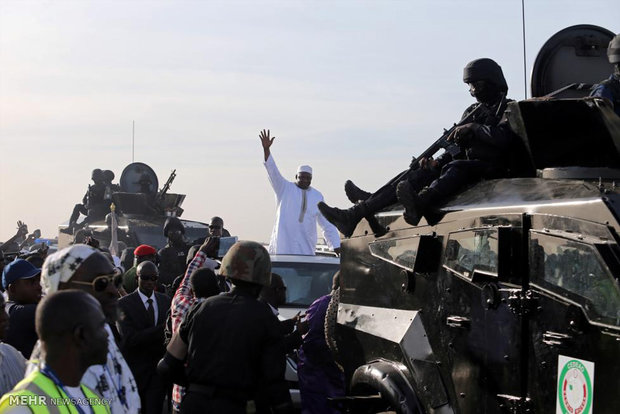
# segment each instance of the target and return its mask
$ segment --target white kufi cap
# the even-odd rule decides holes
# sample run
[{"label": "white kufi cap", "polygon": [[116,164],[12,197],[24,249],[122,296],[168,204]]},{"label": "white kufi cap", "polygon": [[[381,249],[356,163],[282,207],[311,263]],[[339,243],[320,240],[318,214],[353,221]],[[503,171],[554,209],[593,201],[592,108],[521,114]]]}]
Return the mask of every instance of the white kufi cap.
[{"label": "white kufi cap", "polygon": [[312,167],[311,167],[308,165],[300,165],[297,170],[297,173],[305,172],[306,173],[312,174]]}]

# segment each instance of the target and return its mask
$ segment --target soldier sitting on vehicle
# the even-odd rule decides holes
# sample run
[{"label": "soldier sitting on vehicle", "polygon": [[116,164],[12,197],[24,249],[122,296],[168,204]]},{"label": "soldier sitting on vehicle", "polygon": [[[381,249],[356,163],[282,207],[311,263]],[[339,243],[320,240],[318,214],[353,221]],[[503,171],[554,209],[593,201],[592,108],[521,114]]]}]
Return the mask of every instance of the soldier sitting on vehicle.
[{"label": "soldier sitting on vehicle", "polygon": [[[430,158],[414,159],[409,169],[393,179],[373,194],[362,191],[349,180],[345,185],[346,196],[357,205],[345,210],[330,207],[322,201],[318,204],[320,212],[347,237],[351,236],[360,220],[365,217],[372,219],[375,213],[399,200],[405,208],[405,221],[416,226],[421,217],[431,212],[430,207],[438,205],[466,186],[484,178],[497,178],[507,174],[508,149],[513,136],[505,123],[499,124],[509,100],[505,98],[508,87],[500,66],[493,60],[484,57],[468,63],[464,69],[463,81],[469,85],[470,93],[479,102],[467,108],[463,116],[468,122],[456,127],[446,140],[460,146],[460,154],[454,157],[447,150],[437,159]],[[378,237],[384,233],[385,229],[373,229]],[[432,222],[435,217],[427,217],[427,221]]]},{"label": "soldier sitting on vehicle", "polygon": [[104,198],[106,189],[104,172],[100,169],[95,169],[92,171],[91,178],[95,184],[89,186],[87,191],[84,196],[81,204],[76,204],[69,220],[69,226],[63,231],[69,234],[73,234],[73,231],[78,228],[77,223],[78,217],[82,214],[87,216],[83,224],[99,219],[103,219],[106,213]]},{"label": "soldier sitting on vehicle", "polygon": [[590,96],[606,98],[613,104],[615,113],[620,116],[620,34],[617,34],[610,42],[607,51],[609,62],[614,65],[614,71],[609,78],[594,86]]},{"label": "soldier sitting on vehicle", "polygon": [[109,204],[112,200],[112,193],[121,191],[119,184],[114,184],[111,182],[115,179],[115,174],[110,170],[103,170],[103,181],[105,186],[104,195],[104,200]]}]

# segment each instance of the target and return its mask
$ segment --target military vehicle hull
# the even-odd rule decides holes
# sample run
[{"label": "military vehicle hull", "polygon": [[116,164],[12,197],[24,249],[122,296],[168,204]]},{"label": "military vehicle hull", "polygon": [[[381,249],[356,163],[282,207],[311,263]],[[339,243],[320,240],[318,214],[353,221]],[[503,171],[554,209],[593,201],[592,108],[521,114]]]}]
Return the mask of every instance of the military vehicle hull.
[{"label": "military vehicle hull", "polygon": [[510,103],[507,111],[508,121],[520,144],[514,152],[514,178],[483,181],[463,191],[439,209],[435,226],[423,220],[415,228],[405,222],[400,205],[376,215],[379,222],[390,230],[377,239],[364,219],[350,238],[343,241],[339,301],[335,327],[328,342],[335,342],[336,358],[345,370],[349,396],[336,402],[350,412],[445,413],[620,413],[619,382],[616,372],[620,355],[620,195],[616,183],[620,182],[620,120],[604,100],[585,98],[581,99],[533,100]]},{"label": "military vehicle hull", "polygon": [[[166,245],[167,240],[163,235],[163,225],[167,216],[133,216],[129,217],[121,216],[118,219],[118,241],[121,241],[129,247],[134,247],[144,244],[150,245],[158,249],[162,248]],[[207,223],[189,220],[180,219],[185,228],[185,239],[190,243],[196,240],[204,239],[208,235],[209,227]],[[89,224],[85,231],[92,233],[93,237],[97,239],[102,247],[106,247],[110,245],[111,239],[111,231],[105,220],[100,220]],[[68,223],[59,225],[58,247],[62,248],[74,243],[74,235],[62,231],[67,228]]]},{"label": "military vehicle hull", "polygon": [[[582,381],[587,388],[586,399],[600,413],[620,412],[620,401],[615,397],[619,383],[615,372],[620,351],[620,297],[617,286],[618,264],[619,198],[615,191],[602,196],[598,186],[581,181],[527,178],[482,182],[452,202],[446,215],[436,226],[411,227],[404,222],[400,211],[382,213],[379,219],[393,230],[377,240],[362,225],[360,231],[369,233],[345,240],[341,263],[341,289],[336,332],[340,361],[345,368],[353,394],[381,393],[385,403],[398,412],[464,413],[527,412],[547,413],[555,411],[558,398],[578,398],[563,391],[559,381],[566,359],[593,363],[589,381]],[[588,280],[568,282],[571,277],[583,276],[586,270],[598,273],[590,277],[613,291],[608,297],[593,288]],[[376,380],[386,374],[398,380]],[[563,256],[551,257],[561,248]],[[555,197],[539,196],[551,192]]]},{"label": "military vehicle hull", "polygon": [[[134,247],[144,244],[160,249],[166,245],[167,240],[163,233],[163,225],[169,216],[181,217],[183,210],[181,206],[185,198],[185,194],[173,194],[168,192],[176,176],[176,169],[172,172],[162,189],[158,190],[159,181],[154,171],[147,164],[136,162],[125,167],[119,181],[120,185],[114,185],[110,182],[106,193],[110,193],[105,199],[92,201],[96,206],[88,211],[97,213],[88,216],[73,229],[68,229],[69,222],[59,225],[58,245],[60,249],[71,244],[77,239],[80,243],[84,235],[91,235],[99,241],[101,246],[109,246],[113,238],[113,227],[115,231],[117,240],[129,247]],[[208,236],[209,227],[206,223],[180,219],[185,229],[185,239],[189,244]],[[112,209],[116,220],[112,220]]]}]

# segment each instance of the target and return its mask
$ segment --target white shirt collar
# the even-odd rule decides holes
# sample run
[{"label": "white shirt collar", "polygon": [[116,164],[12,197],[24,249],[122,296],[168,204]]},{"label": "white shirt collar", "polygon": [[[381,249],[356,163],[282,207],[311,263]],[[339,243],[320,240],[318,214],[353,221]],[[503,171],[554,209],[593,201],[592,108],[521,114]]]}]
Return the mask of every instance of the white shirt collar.
[{"label": "white shirt collar", "polygon": [[155,302],[155,298],[154,291],[152,292],[150,297],[148,297],[142,293],[140,289],[138,287],[137,289],[138,293],[144,304],[146,304],[148,299],[152,299],[153,302]]}]

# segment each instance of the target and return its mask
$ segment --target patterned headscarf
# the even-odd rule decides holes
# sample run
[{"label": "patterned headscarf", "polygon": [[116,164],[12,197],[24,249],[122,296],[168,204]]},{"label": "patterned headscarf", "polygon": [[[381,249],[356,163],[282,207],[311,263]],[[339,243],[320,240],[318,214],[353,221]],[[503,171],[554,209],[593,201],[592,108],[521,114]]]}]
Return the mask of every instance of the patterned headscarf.
[{"label": "patterned headscarf", "polygon": [[57,291],[60,282],[66,282],[70,280],[76,271],[86,258],[98,251],[92,247],[84,244],[75,244],[48,256],[43,264],[41,276],[41,285],[45,294],[50,294]]}]

